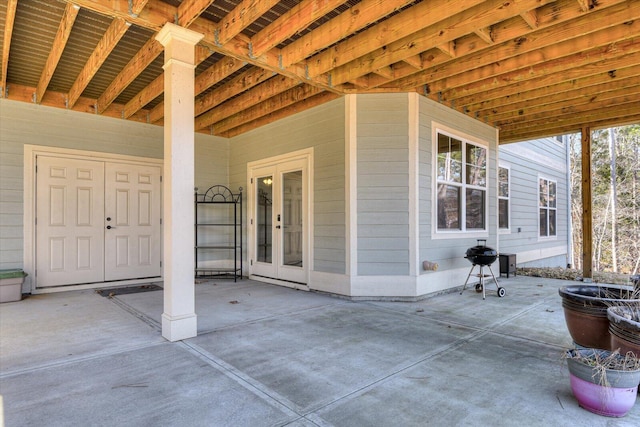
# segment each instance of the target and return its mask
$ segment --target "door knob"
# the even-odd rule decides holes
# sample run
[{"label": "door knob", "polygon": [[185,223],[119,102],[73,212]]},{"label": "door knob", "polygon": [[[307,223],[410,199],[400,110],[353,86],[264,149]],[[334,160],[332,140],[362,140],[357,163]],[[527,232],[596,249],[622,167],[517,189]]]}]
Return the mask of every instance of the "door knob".
[{"label": "door knob", "polygon": [[106,220],[107,221],[111,221],[111,217],[107,217]]},{"label": "door knob", "polygon": [[105,228],[110,229],[112,229],[112,227],[113,226],[109,225]]}]

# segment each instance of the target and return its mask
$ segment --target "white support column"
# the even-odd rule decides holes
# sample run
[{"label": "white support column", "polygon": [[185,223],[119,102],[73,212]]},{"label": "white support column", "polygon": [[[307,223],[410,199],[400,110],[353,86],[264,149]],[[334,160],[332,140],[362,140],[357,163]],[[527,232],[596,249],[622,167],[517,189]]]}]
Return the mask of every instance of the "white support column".
[{"label": "white support column", "polygon": [[164,173],[163,188],[164,312],[162,316],[162,334],[168,341],[176,341],[197,336],[197,317],[195,311],[194,252],[194,206],[193,202],[194,180],[194,66],[195,45],[202,39],[203,35],[168,22],[155,37],[164,47]]}]

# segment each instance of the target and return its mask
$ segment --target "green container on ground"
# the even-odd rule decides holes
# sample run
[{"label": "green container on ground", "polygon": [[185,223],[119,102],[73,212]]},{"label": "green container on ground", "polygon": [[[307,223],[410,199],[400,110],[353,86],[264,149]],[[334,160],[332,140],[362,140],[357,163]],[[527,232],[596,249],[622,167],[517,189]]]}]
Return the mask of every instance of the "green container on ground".
[{"label": "green container on ground", "polygon": [[4,270],[0,270],[0,303],[19,301],[22,299],[22,286],[27,273],[20,269],[8,269]]}]

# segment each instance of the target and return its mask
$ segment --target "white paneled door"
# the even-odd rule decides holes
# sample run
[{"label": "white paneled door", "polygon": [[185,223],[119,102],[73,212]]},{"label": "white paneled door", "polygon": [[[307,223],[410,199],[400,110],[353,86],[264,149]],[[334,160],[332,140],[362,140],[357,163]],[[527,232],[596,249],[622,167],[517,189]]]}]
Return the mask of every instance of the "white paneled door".
[{"label": "white paneled door", "polygon": [[43,156],[37,156],[36,188],[36,286],[40,288],[152,277],[161,276],[160,211],[161,207],[160,188],[160,166],[154,166]]}]

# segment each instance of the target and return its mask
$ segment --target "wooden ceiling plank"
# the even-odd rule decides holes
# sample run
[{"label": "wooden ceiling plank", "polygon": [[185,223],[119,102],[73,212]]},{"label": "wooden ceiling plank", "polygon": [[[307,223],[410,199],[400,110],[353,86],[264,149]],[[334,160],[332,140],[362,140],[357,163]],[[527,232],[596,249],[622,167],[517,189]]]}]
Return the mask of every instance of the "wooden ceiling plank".
[{"label": "wooden ceiling plank", "polygon": [[178,25],[188,28],[213,2],[213,0],[183,0],[181,4],[177,7],[177,17]]},{"label": "wooden ceiling plank", "polygon": [[69,3],[67,3],[51,48],[40,78],[36,87],[34,103],[40,104],[44,94],[56,69],[63,52],[65,48],[76,18],[79,12],[79,7]]},{"label": "wooden ceiling plank", "polygon": [[[286,68],[281,67],[280,56],[280,50],[276,48],[272,49],[259,57],[252,57],[249,53],[249,38],[239,34],[223,46],[218,42],[215,35],[218,31],[218,25],[200,17],[195,19],[190,27],[191,30],[205,35],[200,44],[214,51],[263,68],[336,93],[339,93],[329,82],[328,76],[324,75],[310,78],[304,65],[294,64]],[[173,22],[178,8],[158,0],[149,0],[146,6],[138,16],[131,16],[128,12],[128,0],[62,0],[62,1],[75,3],[86,9],[108,16],[119,17],[128,22],[147,29],[158,31],[163,27],[166,22]],[[384,0],[390,2],[396,0]]]},{"label": "wooden ceiling plank", "polygon": [[153,62],[163,51],[164,47],[155,38],[155,33],[132,58],[128,63],[121,71],[98,99],[98,113],[101,114],[133,80]]},{"label": "wooden ceiling plank", "polygon": [[611,60],[604,60],[572,68],[568,67],[559,74],[549,74],[530,80],[519,81],[506,85],[498,86],[492,89],[456,99],[456,105],[467,106],[471,104],[487,103],[492,102],[496,103],[507,102],[513,97],[515,98],[533,91],[543,97],[551,93],[545,89],[555,88],[559,90],[568,86],[572,89],[587,79],[595,84],[602,83],[618,78],[626,78],[633,75],[637,75],[637,66],[640,61],[640,50]]},{"label": "wooden ceiling plank", "polygon": [[[492,0],[480,4],[452,16],[450,8],[444,7],[442,11],[438,9],[429,9],[438,12],[433,24],[407,36],[370,51],[345,64],[338,64],[331,72],[332,82],[337,85],[364,74],[382,66],[401,61],[408,56],[414,55],[473,32],[477,29],[498,23],[534,6],[552,0],[526,0],[507,3],[497,0]],[[403,25],[417,27],[408,22]],[[466,5],[471,2],[459,2]]]},{"label": "wooden ceiling plank", "polygon": [[633,67],[629,67],[625,77],[619,76],[612,78],[604,74],[563,82],[554,85],[542,87],[536,87],[531,90],[517,94],[505,100],[505,102],[488,108],[477,108],[477,104],[473,106],[466,106],[466,110],[483,117],[488,117],[492,122],[501,115],[518,114],[541,105],[545,106],[560,102],[565,102],[586,97],[590,99],[597,99],[611,96],[615,93],[622,91],[634,92],[640,88],[640,75],[633,71]]},{"label": "wooden ceiling plank", "polygon": [[592,0],[576,0],[580,8],[583,12],[588,12],[590,9],[590,5],[591,7]]},{"label": "wooden ceiling plank", "polygon": [[[640,29],[640,20],[633,23],[603,30],[547,47],[504,60],[500,63],[477,68],[466,73],[431,82],[428,87],[434,92],[442,92],[444,101],[494,88],[497,82],[504,84],[511,82],[530,80],[545,74],[561,73],[571,68],[596,62],[607,58],[611,60],[627,53],[636,52],[639,42],[626,39],[636,31],[632,27],[636,26]],[[544,58],[555,58],[549,61]]]},{"label": "wooden ceiling plank", "polygon": [[533,10],[525,11],[519,14],[522,18],[527,24],[531,29],[537,29],[539,24],[538,23],[538,17],[537,12],[534,8]]},{"label": "wooden ceiling plank", "polygon": [[481,39],[486,43],[489,45],[493,45],[494,43],[493,33],[491,27],[486,27],[484,28],[478,28],[474,30],[474,33]]},{"label": "wooden ceiling plank", "polygon": [[[495,66],[495,68],[508,68],[504,61],[538,49],[548,48],[547,55],[557,56],[558,52],[554,46],[569,40],[627,22],[630,16],[640,16],[640,4],[632,6],[618,2],[612,6],[593,13],[593,19],[578,12],[562,14],[556,14],[557,21],[545,21],[545,26],[537,31],[529,31],[510,34],[509,42],[487,49],[463,56],[459,60],[445,64],[435,64],[422,72],[395,82],[397,86],[406,88],[419,86],[429,81],[433,91],[438,90],[432,82],[456,75],[463,70],[478,70],[484,66]],[[554,22],[554,25],[546,25],[547,22]]]},{"label": "wooden ceiling plank", "polygon": [[15,15],[17,7],[17,0],[8,0],[4,25],[3,44],[2,57],[0,67],[1,65],[0,80],[0,98],[3,98],[7,96],[7,84],[6,80],[9,61],[10,46],[11,42],[15,19]]},{"label": "wooden ceiling plank", "polygon": [[162,94],[164,90],[164,74],[161,74],[125,104],[122,115],[125,119],[130,117],[150,102]]},{"label": "wooden ceiling plank", "polygon": [[88,59],[85,65],[73,84],[68,94],[68,108],[71,109],[80,96],[109,55],[130,26],[126,21],[120,18],[116,18],[112,22]]},{"label": "wooden ceiling plank", "polygon": [[417,70],[421,70],[424,68],[421,54],[417,54],[419,55],[410,56],[404,59],[403,61],[408,64],[412,66],[413,68]]},{"label": "wooden ceiling plank", "polygon": [[[452,62],[450,57],[437,53],[433,49],[422,53],[424,73],[416,72],[412,77],[406,76],[399,76],[402,80],[394,84],[398,86],[408,88],[420,86],[435,79],[429,74],[431,67],[435,70],[442,70],[448,68],[456,70],[450,74],[457,74],[459,70],[468,67],[472,69],[482,64],[486,64],[519,54],[530,44],[530,40],[544,39],[543,33],[535,32],[522,21],[514,18],[495,26],[492,35],[495,41],[494,46],[487,45],[476,36],[470,35],[456,39],[456,49],[459,58]],[[585,15],[576,8],[566,6],[575,0],[560,0],[559,2],[551,3],[537,9],[539,29],[549,28],[566,22],[570,22]],[[624,2],[624,0],[607,0],[600,3],[598,10]],[[502,51],[506,46],[512,52]]]},{"label": "wooden ceiling plank", "polygon": [[456,56],[456,46],[455,41],[450,41],[450,42],[436,46],[436,48],[451,58],[455,58]]},{"label": "wooden ceiling plank", "polygon": [[[309,75],[313,76],[332,71],[332,81],[336,84],[334,71],[335,67],[347,68],[351,66],[357,66],[362,69],[360,73],[353,77],[358,77],[386,65],[399,61],[375,62],[377,55],[384,54],[390,48],[401,49],[404,53],[404,57],[415,55],[425,50],[414,45],[415,32],[422,33],[426,27],[431,30],[432,39],[430,47],[455,39],[455,36],[448,37],[452,30],[444,24],[449,21],[454,25],[458,22],[451,17],[462,13],[484,2],[480,0],[470,0],[463,2],[451,2],[439,0],[430,2],[422,2],[368,29],[363,31],[312,57],[307,60]],[[492,5],[499,0],[491,0]],[[342,83],[349,79],[341,79]]]},{"label": "wooden ceiling plank", "polygon": [[215,35],[215,42],[221,46],[229,42],[257,19],[263,15],[279,2],[279,0],[243,0],[228,14],[218,23]]},{"label": "wooden ceiling plank", "polygon": [[248,90],[273,77],[276,73],[257,67],[251,67],[251,68],[237,76],[214,91],[210,92],[195,100],[195,115],[198,116],[219,105],[228,99],[238,95]]},{"label": "wooden ceiling plank", "polygon": [[299,85],[245,109],[213,124],[214,133],[219,134],[258,119],[273,112],[289,106],[322,92],[321,89],[308,85]]},{"label": "wooden ceiling plank", "polygon": [[313,31],[294,41],[282,49],[281,56],[281,63],[283,68],[287,68],[293,64],[301,62],[306,58],[340,41],[347,35],[358,31],[412,2],[414,0],[364,0],[317,28]]},{"label": "wooden ceiling plank", "polygon": [[219,135],[224,137],[229,138],[242,134],[257,128],[277,121],[292,115],[323,104],[336,99],[340,96],[329,92],[323,92],[287,107],[269,114],[251,122],[228,131]]},{"label": "wooden ceiling plank", "polygon": [[148,2],[148,0],[133,0],[131,1],[130,2],[130,12],[129,12],[131,15],[138,16],[146,6]]},{"label": "wooden ceiling plank", "polygon": [[625,83],[622,88],[615,90],[608,87],[600,88],[594,87],[587,89],[581,87],[573,91],[566,91],[555,95],[549,96],[544,100],[539,99],[524,103],[519,104],[515,109],[510,108],[508,111],[502,110],[480,112],[479,116],[491,123],[503,123],[512,119],[518,119],[524,117],[525,119],[534,118],[538,114],[546,114],[550,111],[557,111],[562,110],[573,111],[577,111],[577,107],[584,105],[591,107],[590,103],[611,100],[622,100],[629,96],[640,94],[640,80],[636,79],[631,79],[627,83],[635,85],[629,86]]},{"label": "wooden ceiling plank", "polygon": [[311,24],[344,3],[347,0],[305,0],[298,4],[267,26],[257,34],[251,38],[251,54],[254,56],[260,56],[297,33],[305,29]]},{"label": "wooden ceiling plank", "polygon": [[237,113],[262,101],[285,91],[299,85],[299,81],[283,76],[275,76],[251,90],[247,91],[236,97],[214,108],[195,118],[195,129],[203,129],[233,114]]},{"label": "wooden ceiling plank", "polygon": [[616,120],[622,117],[634,115],[638,115],[638,103],[640,99],[636,98],[627,103],[617,103],[597,104],[593,106],[597,108],[589,108],[586,114],[581,115],[575,114],[563,114],[559,116],[554,116],[550,115],[540,120],[522,123],[516,123],[501,125],[500,130],[506,133],[514,132],[521,133],[525,133],[530,131],[539,132],[544,129],[551,129],[566,128],[570,126],[579,126],[605,120]]}]

